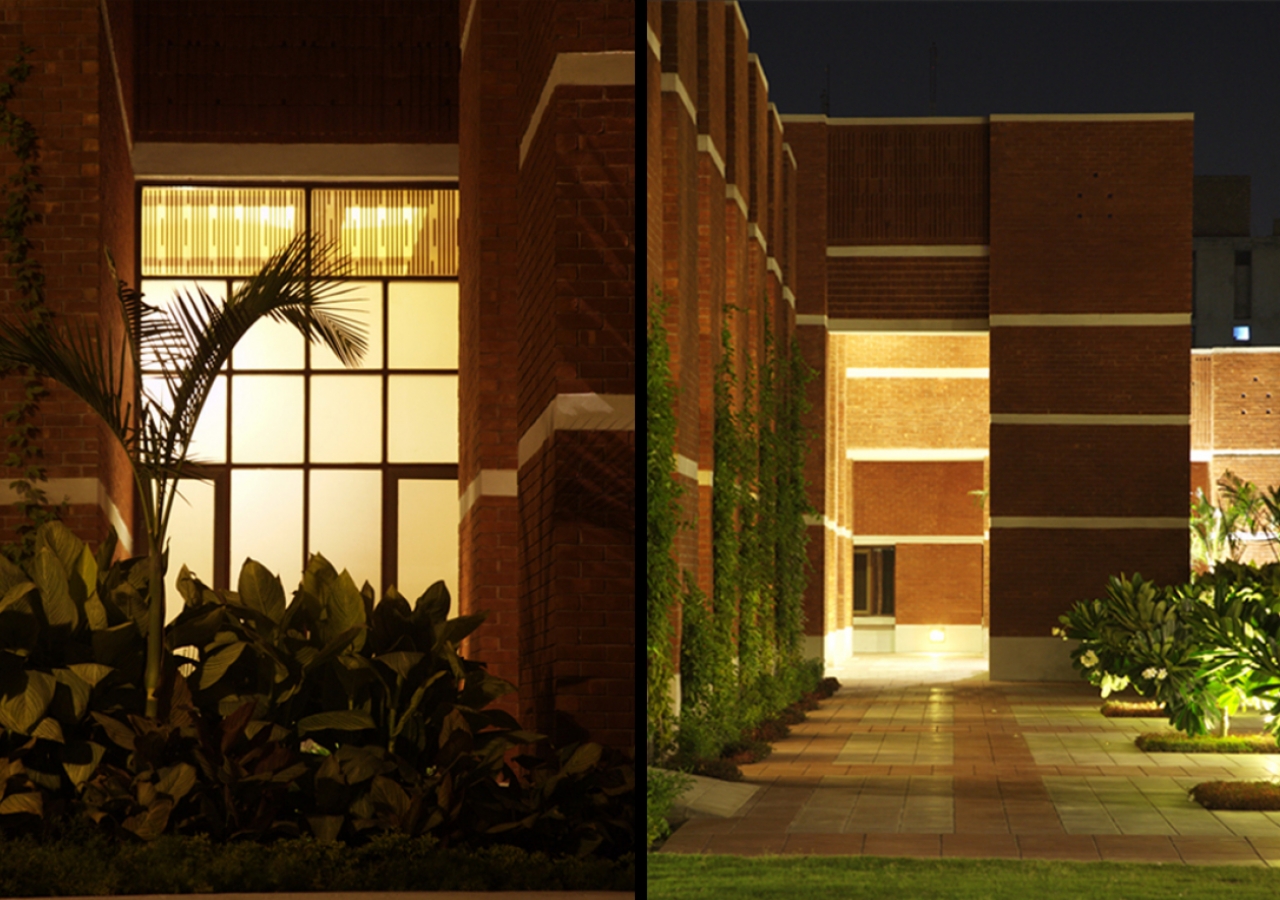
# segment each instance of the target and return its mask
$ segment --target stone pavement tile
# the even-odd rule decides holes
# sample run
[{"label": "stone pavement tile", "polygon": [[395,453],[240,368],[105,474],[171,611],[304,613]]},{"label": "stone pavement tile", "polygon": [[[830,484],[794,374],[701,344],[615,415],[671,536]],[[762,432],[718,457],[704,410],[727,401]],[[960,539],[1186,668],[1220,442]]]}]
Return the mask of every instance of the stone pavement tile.
[{"label": "stone pavement tile", "polygon": [[1089,861],[1098,861],[1100,856],[1093,836],[1083,835],[1053,835],[1019,834],[1017,840],[1022,859],[1043,859]]},{"label": "stone pavement tile", "polygon": [[1184,862],[1191,864],[1214,865],[1262,865],[1266,864],[1250,842],[1244,838],[1234,837],[1221,838],[1201,837],[1175,837],[1171,839]]},{"label": "stone pavement tile", "polygon": [[794,854],[833,855],[861,855],[865,836],[861,834],[803,834],[793,833],[788,836],[783,849],[783,853]]},{"label": "stone pavement tile", "polygon": [[1249,837],[1248,841],[1258,854],[1269,866],[1280,867],[1280,837]]},{"label": "stone pavement tile", "polygon": [[864,855],[915,857],[939,857],[941,853],[941,834],[891,834],[867,833],[863,851]]},{"label": "stone pavement tile", "polygon": [[756,834],[785,833],[798,812],[799,809],[770,815],[749,816],[730,820],[735,823],[732,834],[743,834],[747,833]]},{"label": "stone pavement tile", "polygon": [[1280,825],[1260,811],[1228,810],[1211,811],[1211,815],[1223,824],[1235,835],[1247,837],[1271,837],[1280,838]]},{"label": "stone pavement tile", "polygon": [[1170,837],[1163,835],[1128,834],[1122,835],[1103,834],[1093,836],[1101,858],[1105,861],[1126,862],[1182,863],[1182,860]]},{"label": "stone pavement tile", "polygon": [[1016,839],[1013,835],[1005,833],[977,834],[973,833],[959,834],[942,834],[942,856],[956,858],[1020,858]]},{"label": "stone pavement tile", "polygon": [[784,832],[773,835],[756,835],[748,834],[710,835],[703,851],[709,854],[720,854],[750,856],[782,853],[787,836]]},{"label": "stone pavement tile", "polygon": [[713,835],[709,832],[687,831],[688,822],[668,837],[658,852],[699,854],[704,852],[707,844]]}]

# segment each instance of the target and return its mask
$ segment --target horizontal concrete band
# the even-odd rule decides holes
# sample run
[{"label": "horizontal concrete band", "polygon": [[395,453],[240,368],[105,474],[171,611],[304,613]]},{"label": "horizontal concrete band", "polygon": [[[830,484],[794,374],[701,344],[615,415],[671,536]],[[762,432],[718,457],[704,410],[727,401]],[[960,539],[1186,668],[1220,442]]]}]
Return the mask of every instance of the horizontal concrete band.
[{"label": "horizontal concrete band", "polygon": [[518,497],[518,470],[504,470],[482,469],[471,481],[461,495],[459,501],[460,505],[459,518],[463,519],[481,496]]},{"label": "horizontal concrete band", "polygon": [[458,144],[236,144],[193,142],[139,142],[132,147],[132,165],[137,179],[194,180],[252,180],[288,178],[315,181],[359,180],[366,181],[454,181],[459,177]]},{"label": "horizontal concrete band", "polygon": [[1144,529],[1146,530],[1187,529],[1189,520],[1185,517],[1029,517],[991,516],[989,528],[993,531],[998,529],[1095,530]]},{"label": "horizontal concrete band", "polygon": [[727,200],[731,200],[737,204],[744,219],[747,217],[748,213],[747,205],[745,199],[736,184],[728,183],[725,190]]},{"label": "horizontal concrete band", "polygon": [[556,431],[635,431],[635,399],[634,395],[582,393],[578,394],[559,394],[550,402],[543,412],[518,441],[518,465],[521,467],[550,440]]},{"label": "horizontal concrete band", "polygon": [[1186,426],[1190,424],[1190,415],[1134,414],[1026,414],[992,413],[989,418],[992,425],[1055,425],[1078,426],[1098,425],[1111,426]]},{"label": "horizontal concrete band", "polygon": [[764,69],[759,57],[756,53],[748,53],[748,66],[754,65],[758,74],[766,95],[768,94],[768,82],[765,74]]},{"label": "horizontal concrete band", "polygon": [[840,319],[828,317],[826,325],[831,333],[869,333],[881,335],[972,334],[985,336],[988,331],[988,322],[987,318],[969,319]]},{"label": "horizontal concrete band", "polygon": [[824,527],[839,536],[848,539],[852,539],[852,533],[850,529],[840,526],[833,520],[827,517],[808,515],[803,515],[804,524],[809,527]]},{"label": "horizontal concrete band", "polygon": [[[1229,456],[1236,457],[1267,457],[1280,456],[1280,449],[1223,449],[1216,448],[1206,451],[1193,451],[1192,456],[1193,461],[1208,461],[1215,457]],[[1204,455],[1199,459],[1195,455],[1199,453]]]},{"label": "horizontal concrete band", "polygon": [[1194,113],[1135,113],[1131,114],[993,114],[986,116],[962,117],[845,117],[837,118],[819,114],[790,114],[782,117],[784,122],[825,122],[830,125],[941,125],[982,124],[989,122],[1031,122],[1035,121],[1080,122],[1124,121],[1194,121]]},{"label": "horizontal concrete band", "polygon": [[677,453],[675,459],[677,473],[691,480],[697,480],[699,470],[696,462],[688,457]]},{"label": "horizontal concrete band", "polygon": [[985,379],[989,377],[989,368],[857,368],[851,367],[846,369],[846,377],[852,379],[859,378],[906,379],[937,379],[941,378],[964,379]]},{"label": "horizontal concrete band", "polygon": [[945,125],[986,124],[987,116],[959,117],[832,117],[820,114],[788,114],[781,117],[784,122],[824,122],[830,125]]},{"label": "horizontal concrete band", "polygon": [[989,452],[987,448],[899,448],[851,447],[846,449],[846,459],[853,461],[870,462],[932,462],[981,461],[988,458]]},{"label": "horizontal concrete band", "polygon": [[697,118],[696,107],[691,99],[689,94],[679,77],[678,73],[664,72],[661,76],[661,92],[666,93],[675,93],[680,99],[689,115],[696,124]]},{"label": "horizontal concrete band", "polygon": [[[44,491],[50,503],[56,505],[64,502],[74,505],[94,505],[100,508],[110,524],[115,528],[120,543],[126,553],[133,553],[133,544],[131,530],[104,486],[95,477],[74,477],[70,478],[53,478],[34,484]],[[10,482],[0,485],[0,503],[7,505],[23,501],[25,498],[12,488]]]},{"label": "horizontal concrete band", "polygon": [[697,148],[699,152],[708,154],[722,178],[726,177],[726,167],[723,159],[709,134],[698,134],[697,139]]},{"label": "horizontal concrete band", "polygon": [[[660,60],[661,54],[661,43],[650,25],[646,23],[647,36],[648,46]],[[470,9],[469,14],[470,17]]]},{"label": "horizontal concrete band", "polygon": [[1191,324],[1191,313],[1116,313],[1112,314],[1090,313],[1075,314],[993,314],[987,319],[991,328],[1002,327],[1185,327]]},{"label": "horizontal concrete band", "polygon": [[544,113],[556,88],[565,85],[608,86],[635,85],[635,51],[603,51],[599,52],[567,52],[558,54],[545,83],[537,105],[520,144],[519,165],[523,165],[530,144],[540,124]]},{"label": "horizontal concrete band", "polygon": [[860,257],[989,257],[989,246],[985,245],[859,245],[857,246],[827,246],[826,256],[833,258]]},{"label": "horizontal concrete band", "polygon": [[879,546],[905,544],[928,545],[940,545],[983,544],[985,539],[982,534],[974,535],[866,535],[854,533],[852,539],[855,546]]}]

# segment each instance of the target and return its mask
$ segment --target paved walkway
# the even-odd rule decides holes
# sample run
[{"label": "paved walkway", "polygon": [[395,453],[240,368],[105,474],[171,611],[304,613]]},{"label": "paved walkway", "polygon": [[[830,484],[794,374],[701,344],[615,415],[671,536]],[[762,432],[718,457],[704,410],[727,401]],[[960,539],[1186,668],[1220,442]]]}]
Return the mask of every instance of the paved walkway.
[{"label": "paved walkway", "polygon": [[[833,672],[843,686],[760,763],[743,766],[744,783],[703,780],[682,799],[691,818],[674,833],[659,852],[741,854],[861,854],[883,856],[1022,858],[1280,866],[1280,812],[1210,812],[1189,799],[1188,790],[1201,781],[1223,779],[1256,780],[1280,777],[1280,755],[1145,754],[1132,743],[1138,733],[1169,729],[1165,719],[1109,719],[1101,716],[1098,691],[1082,682],[1057,684],[989,682],[984,658],[913,654],[859,656],[854,670]],[[1262,719],[1241,717],[1232,722],[1235,731],[1261,731]]]}]

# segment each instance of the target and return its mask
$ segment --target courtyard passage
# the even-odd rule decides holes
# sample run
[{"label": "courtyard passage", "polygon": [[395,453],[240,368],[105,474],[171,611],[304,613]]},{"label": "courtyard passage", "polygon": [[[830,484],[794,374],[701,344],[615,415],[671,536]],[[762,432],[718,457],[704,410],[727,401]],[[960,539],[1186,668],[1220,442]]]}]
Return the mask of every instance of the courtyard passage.
[{"label": "courtyard passage", "polygon": [[[1280,775],[1280,755],[1144,753],[1132,743],[1137,734],[1170,729],[1164,718],[1105,718],[1098,690],[1084,683],[989,682],[985,658],[918,654],[860,655],[853,667],[832,672],[843,686],[761,762],[743,766],[744,783],[701,779],[682,799],[689,817],[659,852],[739,854],[862,854],[884,856],[1019,858],[1280,866],[1280,812],[1207,811],[1188,797],[1188,789],[1203,780],[1264,780]],[[1261,731],[1261,717],[1233,719],[1234,731]]]}]

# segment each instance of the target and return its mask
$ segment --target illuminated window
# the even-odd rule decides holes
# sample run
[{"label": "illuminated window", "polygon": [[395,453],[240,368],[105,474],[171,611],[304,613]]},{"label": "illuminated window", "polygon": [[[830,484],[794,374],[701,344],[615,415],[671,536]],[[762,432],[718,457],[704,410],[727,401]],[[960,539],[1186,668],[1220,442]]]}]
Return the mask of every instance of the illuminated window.
[{"label": "illuminated window", "polygon": [[[220,301],[309,224],[316,236],[336,240],[353,261],[354,280],[347,284],[342,303],[367,326],[369,349],[358,368],[346,368],[324,347],[307,344],[292,327],[265,320],[239,342],[201,417],[191,452],[213,483],[185,483],[172,515],[169,591],[184,563],[207,583],[232,588],[245,558],[253,557],[281,576],[287,591],[297,585],[307,555],[317,552],[380,592],[391,582],[412,600],[438,578],[457,591],[458,322],[456,190],[367,190],[143,187],[141,287],[148,303],[165,304],[176,292],[201,288]],[[161,386],[151,370],[148,386]]]},{"label": "illuminated window", "polygon": [[1233,337],[1236,342],[1243,343],[1249,343],[1251,335],[1251,328],[1247,325],[1237,325],[1232,328],[1233,333]]}]

